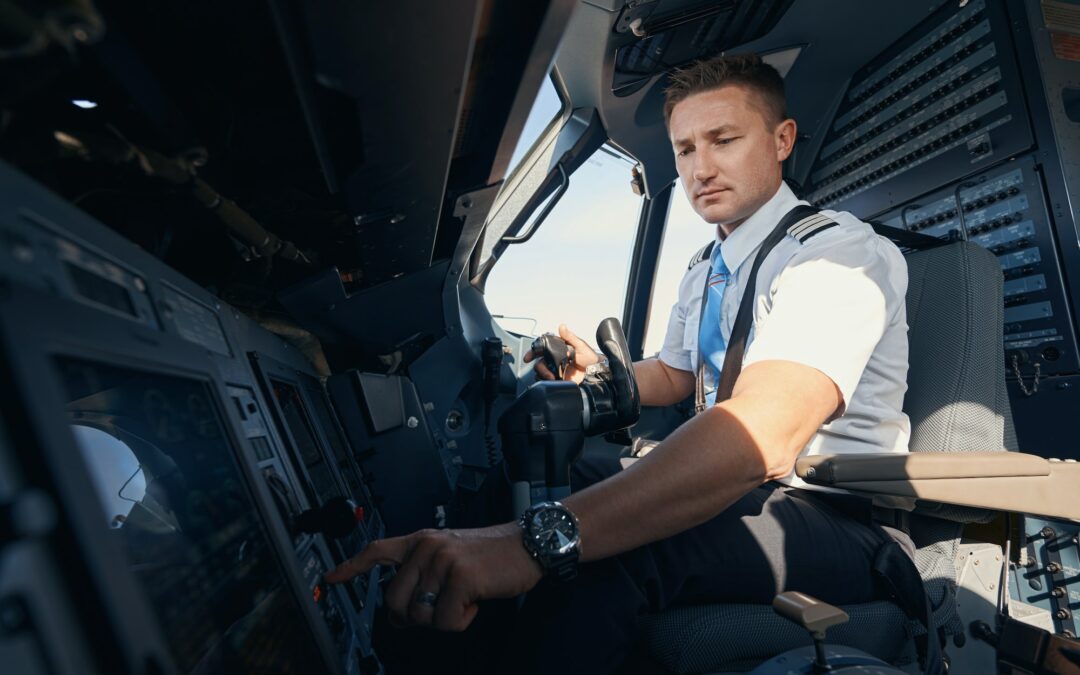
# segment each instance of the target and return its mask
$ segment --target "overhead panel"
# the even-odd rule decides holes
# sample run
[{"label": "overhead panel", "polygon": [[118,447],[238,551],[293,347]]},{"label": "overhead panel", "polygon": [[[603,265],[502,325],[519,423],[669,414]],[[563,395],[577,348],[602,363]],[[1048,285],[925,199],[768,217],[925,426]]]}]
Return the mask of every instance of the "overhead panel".
[{"label": "overhead panel", "polygon": [[627,96],[637,91],[655,76],[696,60],[710,57],[761,37],[771,30],[791,4],[792,0],[751,1],[747,0],[725,0],[718,2],[696,2],[684,0],[655,0],[651,2],[629,3],[615,23],[614,31],[634,41],[619,47],[616,52],[612,89],[616,96]]}]

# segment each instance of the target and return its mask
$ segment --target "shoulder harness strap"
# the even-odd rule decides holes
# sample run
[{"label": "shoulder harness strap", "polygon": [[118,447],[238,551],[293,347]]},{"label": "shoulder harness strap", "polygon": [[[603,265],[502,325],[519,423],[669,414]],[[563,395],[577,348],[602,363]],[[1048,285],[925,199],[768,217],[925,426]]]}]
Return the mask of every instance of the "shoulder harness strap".
[{"label": "shoulder harness strap", "polygon": [[687,270],[691,269],[698,264],[710,259],[711,253],[715,245],[715,240],[713,240],[699,250],[690,261]]},{"label": "shoulder harness strap", "polygon": [[[789,234],[802,244],[817,234],[838,224],[809,205],[797,205],[785,215],[761,245],[751,267],[728,342],[727,349],[717,388],[716,403],[729,399],[735,382],[740,374],[748,337],[752,324],[753,306],[758,269],[777,243]],[[700,412],[705,409],[704,362],[699,356],[699,365],[696,378],[695,397],[695,411]],[[702,322],[707,298],[703,295],[702,302]],[[705,293],[709,290],[706,283]]]}]

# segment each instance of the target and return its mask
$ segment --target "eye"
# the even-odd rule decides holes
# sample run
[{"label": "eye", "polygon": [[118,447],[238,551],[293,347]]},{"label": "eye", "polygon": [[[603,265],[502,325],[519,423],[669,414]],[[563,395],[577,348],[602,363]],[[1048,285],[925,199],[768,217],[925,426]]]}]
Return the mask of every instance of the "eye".
[{"label": "eye", "polygon": [[715,143],[719,145],[725,145],[729,144],[739,137],[730,137],[728,138],[719,138],[715,140]]},{"label": "eye", "polygon": [[683,148],[682,150],[678,151],[677,156],[678,157],[683,157],[687,156],[691,152],[691,148]]}]

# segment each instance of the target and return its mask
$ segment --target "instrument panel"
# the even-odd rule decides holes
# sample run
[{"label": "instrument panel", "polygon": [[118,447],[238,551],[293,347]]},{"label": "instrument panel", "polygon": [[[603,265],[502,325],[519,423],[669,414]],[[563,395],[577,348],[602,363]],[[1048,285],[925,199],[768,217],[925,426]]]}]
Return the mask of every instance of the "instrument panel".
[{"label": "instrument panel", "polygon": [[[0,287],[0,326],[15,374],[10,384],[45,397],[28,408],[38,447],[55,471],[90,490],[59,490],[51,496],[63,513],[91,514],[85,523],[87,568],[111,570],[109,578],[96,578],[105,605],[82,608],[91,617],[124,617],[117,652],[145,660],[163,673],[335,673],[377,675],[383,669],[370,644],[375,610],[382,603],[378,569],[337,587],[324,584],[322,575],[386,532],[366,477],[315,368],[298,350],[14,170],[0,164]],[[346,525],[333,531],[322,524],[330,507],[345,508]]]},{"label": "instrument panel", "polygon": [[1030,377],[1036,363],[1043,375],[1074,372],[1080,367],[1070,313],[1041,180],[1034,159],[1027,155],[999,167],[935,191],[898,209],[889,210],[877,218],[887,225],[941,238],[965,239],[984,247],[996,255],[1001,265],[1004,279],[1004,346],[1009,374],[1015,377]]}]

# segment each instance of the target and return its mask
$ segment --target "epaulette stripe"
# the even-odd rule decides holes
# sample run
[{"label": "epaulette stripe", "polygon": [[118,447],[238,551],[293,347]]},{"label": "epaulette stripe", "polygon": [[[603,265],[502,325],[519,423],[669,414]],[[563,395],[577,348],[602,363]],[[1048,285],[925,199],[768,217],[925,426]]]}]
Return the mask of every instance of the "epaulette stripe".
[{"label": "epaulette stripe", "polygon": [[814,214],[803,219],[788,229],[788,233],[797,239],[800,243],[804,243],[811,237],[821,232],[837,225],[837,223],[826,216],[819,214]]},{"label": "epaulette stripe", "polygon": [[688,270],[703,262],[710,257],[713,248],[716,241],[712,241],[697,251],[691,260],[688,266]]},{"label": "epaulette stripe", "polygon": [[830,220],[813,229],[809,232],[803,234],[799,240],[801,243],[805,243],[807,240],[816,235],[831,228],[839,226],[836,222]]},{"label": "epaulette stripe", "polygon": [[807,229],[823,221],[829,220],[828,218],[820,214],[814,214],[801,220],[788,229],[789,234],[799,239],[800,234]]},{"label": "epaulette stripe", "polygon": [[824,216],[820,215],[812,215],[800,220],[794,225],[788,228],[787,232],[796,238],[805,230],[818,224],[822,221],[828,219]]}]

